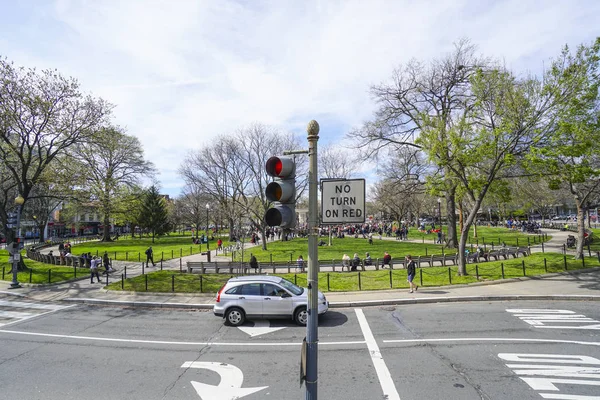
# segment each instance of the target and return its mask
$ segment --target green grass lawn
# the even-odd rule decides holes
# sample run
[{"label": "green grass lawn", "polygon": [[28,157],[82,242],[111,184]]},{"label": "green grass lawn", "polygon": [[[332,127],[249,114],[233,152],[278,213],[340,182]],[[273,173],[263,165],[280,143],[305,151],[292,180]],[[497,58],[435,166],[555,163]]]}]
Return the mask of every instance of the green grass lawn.
[{"label": "green grass lawn", "polygon": [[[434,243],[436,234],[421,234],[416,230],[411,230],[409,234],[409,239],[421,239],[421,242],[400,241],[392,240],[380,240],[378,235],[374,236],[372,246],[360,234],[358,239],[347,235],[344,239],[332,238],[332,246],[318,246],[319,260],[341,260],[344,254],[348,254],[352,258],[356,252],[362,260],[365,256],[365,252],[369,252],[373,260],[383,257],[385,251],[389,252],[393,259],[403,260],[405,255],[422,256],[437,254],[456,254],[456,249],[448,249],[443,246]],[[262,250],[260,245],[244,251],[244,261],[248,260],[251,254],[256,255],[258,262],[293,262],[301,254],[306,261],[308,249],[308,238],[296,238],[287,242],[279,241],[267,243],[267,250]],[[504,243],[508,246],[527,246],[528,240],[531,245],[539,244],[543,237],[535,235],[529,235],[503,228],[496,228],[478,227],[478,239],[472,239],[467,243],[471,251],[479,244],[489,250],[492,246],[497,247]],[[242,259],[242,251],[237,251],[233,258],[238,261]],[[328,237],[322,237],[318,239],[328,243]]]},{"label": "green grass lawn", "polygon": [[[486,281],[527,276],[536,276],[565,270],[565,260],[567,270],[573,270],[600,266],[600,263],[596,257],[585,258],[585,265],[579,260],[553,253],[536,253],[530,256],[523,258],[468,265],[466,276],[457,276],[457,266],[443,267],[427,267],[417,269],[416,283],[422,287],[458,284],[467,284],[479,281]],[[159,271],[109,284],[108,290],[191,293],[208,293],[213,294],[232,276],[225,274],[207,274],[203,275],[182,273],[170,271]],[[377,271],[347,272],[319,272],[319,289],[325,292],[394,289],[409,288],[406,279],[406,271],[401,269],[391,270],[386,269]],[[306,273],[274,274],[285,278],[301,286],[306,287]]]},{"label": "green grass lawn", "polygon": [[[18,272],[17,277],[18,281],[22,283],[44,284],[53,283],[60,283],[75,278],[75,273],[78,277],[89,276],[89,268],[77,268],[77,272],[73,267],[61,266],[57,266],[34,261],[29,259],[23,259],[27,269]],[[12,265],[8,263],[9,253],[5,250],[0,250],[0,276],[3,281],[12,281]],[[23,250],[22,254],[26,253]]]},{"label": "green grass lawn", "polygon": [[[205,243],[194,245],[190,236],[164,236],[159,238],[155,238],[154,244],[150,238],[121,239],[111,242],[101,242],[97,241],[78,244],[72,246],[72,253],[78,256],[84,253],[90,253],[101,256],[106,251],[111,259],[123,261],[146,261],[145,251],[149,246],[153,246],[154,258],[155,262],[192,255],[206,251],[207,246]],[[209,240],[209,248],[212,250],[216,249],[217,236],[214,240]],[[230,244],[225,236],[222,238],[224,247]]]}]

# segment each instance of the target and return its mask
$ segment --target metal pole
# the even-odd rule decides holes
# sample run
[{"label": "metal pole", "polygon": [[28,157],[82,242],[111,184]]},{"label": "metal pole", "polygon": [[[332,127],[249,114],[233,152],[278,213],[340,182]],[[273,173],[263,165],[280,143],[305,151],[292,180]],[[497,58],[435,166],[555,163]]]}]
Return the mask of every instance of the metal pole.
[{"label": "metal pole", "polygon": [[318,180],[317,145],[319,129],[319,125],[316,120],[311,120],[307,127],[309,149],[308,150],[309,164],[308,181],[309,185],[308,240],[308,306],[309,315],[307,324],[306,383],[306,400],[316,400],[318,391],[317,373],[318,357],[318,271],[319,267],[318,260],[318,248],[317,244],[318,232]]}]

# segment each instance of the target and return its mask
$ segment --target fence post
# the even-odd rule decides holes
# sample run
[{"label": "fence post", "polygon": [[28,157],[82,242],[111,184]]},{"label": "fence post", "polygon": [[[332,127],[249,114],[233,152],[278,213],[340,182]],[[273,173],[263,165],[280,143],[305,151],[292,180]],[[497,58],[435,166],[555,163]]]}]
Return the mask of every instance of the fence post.
[{"label": "fence post", "polygon": [[199,274],[200,284],[200,292],[203,293],[203,275],[201,274]]},{"label": "fence post", "polygon": [[525,278],[526,274],[526,268],[524,259],[522,261],[522,265],[523,275]]},{"label": "fence post", "polygon": [[504,265],[505,264],[501,263],[501,271],[502,279],[505,279]]},{"label": "fence post", "polygon": [[143,261],[142,263],[142,275],[146,274],[145,273],[145,266]]},{"label": "fence post", "polygon": [[358,281],[359,291],[363,290],[362,289],[361,282],[361,275],[359,270],[358,275]]},{"label": "fence post", "polygon": [[124,275],[122,272],[121,277],[121,289],[124,290]]},{"label": "fence post", "polygon": [[391,289],[393,288],[392,274],[392,270],[390,268],[389,273],[390,290]]},{"label": "fence post", "polygon": [[330,289],[330,275],[331,274],[327,273],[327,290],[329,293]]},{"label": "fence post", "polygon": [[544,244],[544,242],[541,242],[542,249],[542,253],[545,253]]},{"label": "fence post", "polygon": [[142,253],[138,252],[138,262],[141,261],[141,254]]},{"label": "fence post", "polygon": [[582,261],[582,268],[585,268],[585,257],[583,253],[582,254],[582,259],[581,257]]},{"label": "fence post", "polygon": [[273,260],[272,253],[270,255],[270,264],[273,264]]},{"label": "fence post", "polygon": [[[5,267],[2,267],[2,278],[4,281],[5,277]],[[600,252],[599,254],[599,260],[600,258]]]},{"label": "fence post", "polygon": [[519,244],[519,239],[517,236],[516,241],[516,245],[518,248]]},{"label": "fence post", "polygon": [[528,246],[530,246],[530,237],[527,237]]},{"label": "fence post", "polygon": [[180,274],[182,271],[182,258],[180,258]]},{"label": "fence post", "polygon": [[549,272],[548,271],[547,266],[547,260],[548,259],[544,258],[544,265],[545,273]]},{"label": "fence post", "polygon": [[33,268],[30,269],[29,279],[29,283],[32,283],[32,274]]},{"label": "fence post", "polygon": [[420,275],[420,286],[423,286],[423,274],[422,269],[419,269]]},{"label": "fence post", "polygon": [[125,260],[128,261],[128,253],[126,250],[126,255]]},{"label": "fence post", "polygon": [[114,260],[117,260],[117,253],[115,250],[114,256]]},{"label": "fence post", "polygon": [[110,285],[109,284],[109,275],[107,271],[106,276],[106,286]]},{"label": "fence post", "polygon": [[[74,278],[77,278],[77,269],[75,264],[75,262],[73,266],[74,268]],[[4,279],[4,276],[3,277]]]},{"label": "fence post", "polygon": [[182,248],[180,248],[180,259],[182,256]]},{"label": "fence post", "polygon": [[96,256],[98,256],[98,248],[96,251]]},{"label": "fence post", "polygon": [[478,266],[477,263],[475,267],[476,275],[476,279],[479,280],[479,277]]},{"label": "fence post", "polygon": [[145,279],[145,291],[148,291],[148,275],[144,275]]},{"label": "fence post", "polygon": [[51,283],[51,269],[48,269],[48,283]]},{"label": "fence post", "polygon": [[567,270],[568,270],[567,262],[566,257],[566,255],[563,255],[564,267],[565,272]]},{"label": "fence post", "polygon": [[425,254],[427,257],[428,253],[427,248],[425,248]]},{"label": "fence post", "polygon": [[591,255],[591,251],[589,241],[587,246],[588,248],[588,253],[589,257],[593,256]]},{"label": "fence post", "polygon": [[448,269],[449,283],[451,286],[452,282],[451,273],[451,269],[449,266]]},{"label": "fence post", "polygon": [[175,292],[175,276],[176,275],[172,274],[172,292]]},{"label": "fence post", "polygon": [[174,250],[172,249],[171,253],[172,252],[171,258],[174,258]]}]

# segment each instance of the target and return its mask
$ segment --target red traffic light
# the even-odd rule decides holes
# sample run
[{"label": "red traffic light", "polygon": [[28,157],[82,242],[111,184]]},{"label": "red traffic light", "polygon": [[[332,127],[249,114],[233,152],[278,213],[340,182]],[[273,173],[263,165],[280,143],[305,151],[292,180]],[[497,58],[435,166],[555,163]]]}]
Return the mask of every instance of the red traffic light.
[{"label": "red traffic light", "polygon": [[281,157],[273,156],[268,159],[266,163],[266,170],[267,174],[273,177],[277,177],[281,178],[292,177],[295,172],[295,165],[294,160],[290,157]]}]

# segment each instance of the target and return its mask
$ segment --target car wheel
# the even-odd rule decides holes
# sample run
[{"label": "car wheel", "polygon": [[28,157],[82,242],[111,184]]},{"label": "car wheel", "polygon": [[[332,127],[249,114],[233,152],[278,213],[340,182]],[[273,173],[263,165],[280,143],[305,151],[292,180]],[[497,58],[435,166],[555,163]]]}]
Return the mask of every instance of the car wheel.
[{"label": "car wheel", "polygon": [[243,324],[245,320],[245,316],[244,312],[240,308],[234,307],[228,310],[225,316],[226,321],[229,325],[234,326],[238,326]]},{"label": "car wheel", "polygon": [[308,317],[308,313],[306,307],[300,307],[295,311],[294,318],[295,322],[299,325],[303,326],[307,325]]}]

